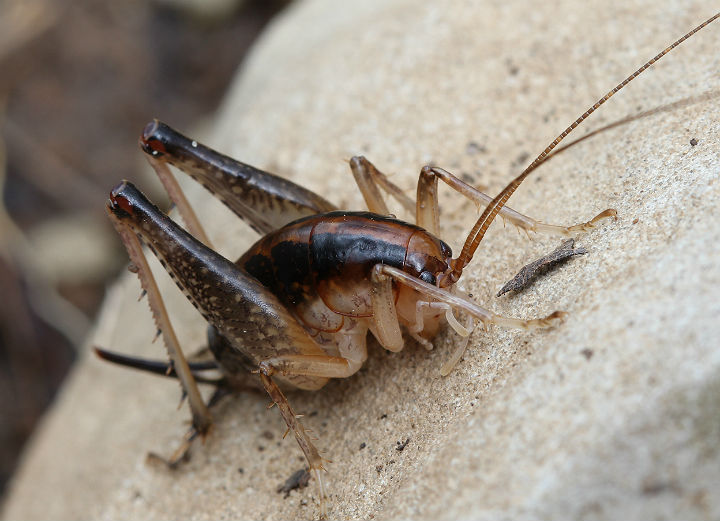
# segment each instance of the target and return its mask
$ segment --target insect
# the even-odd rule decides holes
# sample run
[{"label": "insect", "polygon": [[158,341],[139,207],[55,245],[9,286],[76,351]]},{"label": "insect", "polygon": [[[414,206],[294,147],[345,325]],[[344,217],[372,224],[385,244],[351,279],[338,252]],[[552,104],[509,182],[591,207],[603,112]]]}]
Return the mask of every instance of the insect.
[{"label": "insect", "polygon": [[[319,487],[321,513],[325,515],[326,504],[322,470],[325,462],[282,391],[283,386],[315,391],[330,379],[351,376],[365,362],[367,331],[371,332],[381,346],[393,352],[404,348],[403,330],[427,348],[444,320],[463,337],[469,333],[453,315],[460,312],[488,325],[525,328],[548,327],[563,317],[562,311],[537,319],[524,320],[496,315],[454,289],[490,225],[498,214],[526,230],[567,234],[584,231],[615,212],[608,209],[589,221],[573,226],[547,225],[513,211],[504,205],[523,180],[550,156],[562,139],[605,101],[670,50],[719,16],[714,16],[659,54],[603,97],[551,143],[516,179],[491,199],[440,167],[424,167],[420,175],[416,202],[411,201],[366,159],[357,156],[350,163],[369,212],[343,212],[322,198],[290,182],[218,154],[156,121],[146,126],[140,144],[166,183],[191,233],[184,231],[158,210],[131,183],[123,182],[111,192],[107,210],[129,251],[170,354],[171,364],[155,365],[139,359],[124,360],[129,365],[175,373],[181,381],[193,414],[193,425],[184,445],[170,460],[176,461],[194,437],[205,435],[211,424],[210,415],[194,384],[204,367],[185,360],[143,256],[138,237],[158,256],[184,292],[210,323],[209,346],[224,377],[215,383],[231,386],[244,381],[236,376],[251,371],[271,397],[300,446]],[[201,182],[263,236],[235,263],[213,251],[202,228],[167,173],[167,164],[179,167]],[[439,237],[438,180],[486,207],[468,235],[457,258]],[[391,217],[380,190],[387,191],[416,213],[415,225]]]}]

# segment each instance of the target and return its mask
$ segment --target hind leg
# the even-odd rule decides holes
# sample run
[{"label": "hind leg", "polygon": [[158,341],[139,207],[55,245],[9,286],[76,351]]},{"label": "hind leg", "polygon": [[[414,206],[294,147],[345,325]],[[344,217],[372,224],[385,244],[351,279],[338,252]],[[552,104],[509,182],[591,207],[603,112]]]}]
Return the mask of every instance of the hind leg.
[{"label": "hind leg", "polygon": [[148,264],[139,239],[134,231],[110,212],[108,212],[112,222],[119,234],[127,250],[132,263],[147,297],[157,329],[162,335],[171,364],[181,384],[183,396],[187,396],[192,415],[192,423],[193,429],[203,436],[208,432],[212,424],[212,420],[209,412],[198,389],[196,380],[185,357],[173,327],[156,283]]},{"label": "hind leg", "polygon": [[319,453],[306,429],[298,419],[302,416],[295,413],[285,396],[272,378],[275,371],[270,364],[263,362],[260,366],[259,372],[262,383],[272,400],[277,406],[287,426],[288,431],[292,431],[308,463],[311,472],[315,477],[318,484],[321,519],[327,519],[327,496],[321,471],[326,470],[323,464],[327,461]]},{"label": "hind leg", "polygon": [[164,123],[154,120],[145,127],[140,138],[140,144],[177,207],[190,232],[205,244],[210,245],[200,224],[183,195],[167,165],[173,165],[196,180],[259,233],[267,234],[298,218],[334,210],[335,206],[310,190],[288,180],[233,159],[181,134]]}]

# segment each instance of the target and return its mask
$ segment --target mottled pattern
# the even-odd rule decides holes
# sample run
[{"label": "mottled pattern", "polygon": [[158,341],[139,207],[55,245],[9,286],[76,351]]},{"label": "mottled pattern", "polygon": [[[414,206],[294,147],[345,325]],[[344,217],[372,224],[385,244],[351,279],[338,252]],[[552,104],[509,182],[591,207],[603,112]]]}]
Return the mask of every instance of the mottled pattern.
[{"label": "mottled pattern", "polygon": [[334,210],[335,206],[316,194],[288,180],[245,164],[189,139],[161,122],[157,122],[144,133],[143,149],[157,159],[163,160],[181,169],[200,183],[259,233],[265,234],[277,229],[290,222],[302,217]]},{"label": "mottled pattern", "polygon": [[[307,333],[285,309],[278,299],[260,283],[230,261],[199,242],[151,204],[138,190],[128,183],[123,195],[132,205],[132,215],[123,212],[118,216],[136,232],[155,254],[178,286],[208,322],[216,327],[232,348],[243,354],[237,356],[242,360],[250,360],[256,365],[262,361],[283,354],[301,354],[324,355],[324,351],[314,343]],[[321,378],[299,377],[284,378],[298,387],[312,389],[322,386],[326,380]]]},{"label": "mottled pattern", "polygon": [[[312,355],[325,356],[344,351],[360,335],[363,339],[360,358],[351,371],[357,370],[364,359],[364,337],[373,315],[370,275],[373,265],[383,264],[410,271],[413,276],[427,264],[443,266],[444,243],[416,226],[394,219],[365,212],[334,212],[300,219],[262,238],[235,264],[201,243],[156,208],[132,185],[126,184],[116,196],[115,214],[146,242],[184,294],[225,340],[214,345],[218,361],[230,375],[248,367],[256,367],[263,361],[278,360],[285,355]],[[285,381],[305,389],[318,388],[326,382],[326,378],[286,376]],[[419,245],[410,256],[407,248],[412,240]],[[323,333],[324,342],[317,342],[318,333]]]}]

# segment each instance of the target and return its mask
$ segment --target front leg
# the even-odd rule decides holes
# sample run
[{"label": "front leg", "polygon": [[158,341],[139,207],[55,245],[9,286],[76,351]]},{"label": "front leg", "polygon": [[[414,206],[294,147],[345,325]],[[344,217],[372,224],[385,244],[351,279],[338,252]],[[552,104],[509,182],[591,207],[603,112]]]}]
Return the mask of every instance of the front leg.
[{"label": "front leg", "polygon": [[429,302],[436,301],[447,304],[454,310],[462,311],[479,320],[486,327],[493,324],[508,328],[530,330],[548,328],[553,326],[568,314],[562,311],[556,311],[545,317],[533,319],[519,319],[496,314],[482,307],[472,300],[462,295],[451,293],[445,289],[423,281],[410,275],[399,269],[386,265],[380,265],[378,269],[386,276],[400,284],[423,294]]}]

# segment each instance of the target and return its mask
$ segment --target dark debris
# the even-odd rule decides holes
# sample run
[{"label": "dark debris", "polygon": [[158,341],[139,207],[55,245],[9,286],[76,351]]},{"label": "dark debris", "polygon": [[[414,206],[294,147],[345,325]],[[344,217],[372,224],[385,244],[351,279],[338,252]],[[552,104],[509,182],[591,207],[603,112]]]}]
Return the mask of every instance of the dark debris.
[{"label": "dark debris", "polygon": [[510,291],[521,291],[531,284],[534,279],[541,273],[550,269],[553,265],[570,257],[587,253],[587,249],[583,247],[574,248],[575,240],[571,238],[566,240],[557,248],[552,252],[525,266],[516,274],[514,278],[507,282],[495,296],[499,297]]},{"label": "dark debris", "polygon": [[279,493],[285,493],[284,498],[287,498],[292,490],[303,488],[307,486],[310,478],[310,474],[307,468],[302,468],[295,472],[281,485],[277,487],[276,491]]}]

